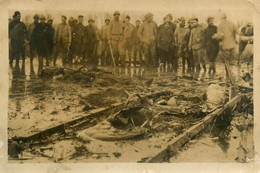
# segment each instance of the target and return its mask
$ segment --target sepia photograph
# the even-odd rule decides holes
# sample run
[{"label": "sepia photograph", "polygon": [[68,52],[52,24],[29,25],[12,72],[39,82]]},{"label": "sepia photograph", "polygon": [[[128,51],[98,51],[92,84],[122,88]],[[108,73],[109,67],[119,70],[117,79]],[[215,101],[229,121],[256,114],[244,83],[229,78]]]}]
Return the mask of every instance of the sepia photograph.
[{"label": "sepia photograph", "polygon": [[[6,84],[8,88],[6,138],[8,164],[53,163],[219,163],[251,164],[255,162],[256,154],[255,138],[254,79],[255,69],[254,42],[255,12],[248,1],[232,1],[226,4],[213,1],[203,8],[203,0],[193,6],[194,1],[161,1],[110,1],[85,2],[90,9],[76,3],[64,1],[63,8],[48,0],[25,0],[24,6],[32,1],[32,6],[28,8],[17,5],[15,0],[8,5],[7,32],[8,47],[6,61],[8,80]],[[49,1],[49,5],[40,6],[45,1]]]}]

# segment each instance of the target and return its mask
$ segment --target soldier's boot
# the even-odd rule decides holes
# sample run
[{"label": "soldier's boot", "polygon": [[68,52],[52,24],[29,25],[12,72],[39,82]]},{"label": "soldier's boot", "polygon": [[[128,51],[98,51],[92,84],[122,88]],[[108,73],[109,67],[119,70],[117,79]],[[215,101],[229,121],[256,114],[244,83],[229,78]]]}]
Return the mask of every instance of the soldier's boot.
[{"label": "soldier's boot", "polygon": [[166,71],[169,72],[170,72],[170,64],[168,62],[166,66]]},{"label": "soldier's boot", "polygon": [[33,64],[33,58],[35,57],[31,56],[30,57],[30,64]]},{"label": "soldier's boot", "polygon": [[9,62],[11,68],[12,66],[13,68],[13,58],[11,58]]},{"label": "soldier's boot", "polygon": [[125,56],[121,56],[120,59],[121,57],[121,67],[125,67]]},{"label": "soldier's boot", "polygon": [[131,63],[131,58],[129,58],[129,67],[131,67],[132,61]]},{"label": "soldier's boot", "polygon": [[56,67],[56,63],[57,57],[55,56],[53,60],[53,66]]},{"label": "soldier's boot", "polygon": [[212,77],[214,78],[216,73],[216,69],[215,62],[213,62],[213,72]]},{"label": "soldier's boot", "polygon": [[209,63],[208,75],[211,79],[211,71],[213,70],[212,66],[212,62]]},{"label": "soldier's boot", "polygon": [[216,71],[216,67],[215,62],[212,63],[213,68],[213,72],[215,75]]},{"label": "soldier's boot", "polygon": [[16,58],[16,65],[20,66],[19,65],[19,61],[20,59],[18,55]]},{"label": "soldier's boot", "polygon": [[63,68],[66,64],[66,58],[63,54],[62,58],[62,62]]},{"label": "soldier's boot", "polygon": [[201,65],[203,66],[204,72],[205,74],[207,70],[206,68],[206,64]]},{"label": "soldier's boot", "polygon": [[25,56],[23,54],[22,58],[24,64],[25,62]]},{"label": "soldier's boot", "polygon": [[49,66],[49,57],[46,57],[46,66]]},{"label": "soldier's boot", "polygon": [[41,73],[43,70],[43,57],[41,56],[39,56],[39,62],[38,71],[38,75],[41,75]]},{"label": "soldier's boot", "polygon": [[185,59],[186,58],[182,57],[182,75],[186,74],[185,73]]}]

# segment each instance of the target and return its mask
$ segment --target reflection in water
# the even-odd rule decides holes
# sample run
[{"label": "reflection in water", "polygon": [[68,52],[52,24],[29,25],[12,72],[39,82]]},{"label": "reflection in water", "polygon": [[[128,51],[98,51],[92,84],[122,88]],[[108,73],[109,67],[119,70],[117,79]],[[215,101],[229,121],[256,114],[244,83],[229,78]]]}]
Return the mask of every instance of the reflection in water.
[{"label": "reflection in water", "polygon": [[22,101],[24,97],[23,98],[23,94],[25,91],[25,63],[22,63],[22,66],[20,70],[19,65],[20,64],[16,64],[12,72],[13,79],[12,80],[12,84],[10,90],[11,93],[18,96],[15,103],[16,107],[16,109],[14,109],[18,112],[21,112],[21,101]]},{"label": "reflection in water", "polygon": [[30,75],[31,77],[35,76],[34,67],[32,63],[30,66]]},{"label": "reflection in water", "polygon": [[[46,86],[52,83],[51,82],[45,83],[47,82],[40,79],[40,78],[36,77],[34,70],[34,66],[37,66],[37,64],[32,64],[30,65],[29,61],[25,61],[20,67],[18,63],[12,68],[11,66],[10,71],[10,79],[11,81],[9,91],[9,98],[11,99],[12,98],[13,100],[9,100],[14,103],[14,107],[15,106],[13,110],[15,110],[18,112],[22,112],[24,111],[22,110],[27,108],[23,108],[23,104],[24,100],[30,98],[36,99],[40,96],[37,94],[41,94],[47,90],[51,90],[49,86]],[[27,96],[30,95],[30,97]]]},{"label": "reflection in water", "polygon": [[222,150],[222,151],[226,153],[228,150],[230,146],[229,142],[230,140],[230,133],[232,130],[231,124],[230,123],[232,119],[233,116],[231,110],[229,110],[216,119],[215,126],[213,128],[212,133],[213,137],[218,137],[218,139],[214,141],[219,145],[219,146]]}]

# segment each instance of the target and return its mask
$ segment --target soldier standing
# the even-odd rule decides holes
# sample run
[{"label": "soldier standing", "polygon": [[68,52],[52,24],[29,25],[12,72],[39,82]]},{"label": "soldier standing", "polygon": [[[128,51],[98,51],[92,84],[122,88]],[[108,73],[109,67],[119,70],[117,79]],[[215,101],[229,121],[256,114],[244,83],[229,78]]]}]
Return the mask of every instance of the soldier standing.
[{"label": "soldier standing", "polygon": [[164,72],[166,72],[166,62],[169,70],[169,66],[171,54],[174,44],[174,35],[173,31],[170,26],[170,22],[165,22],[165,23],[160,29],[158,32],[157,41],[157,45],[160,52],[160,57],[161,57],[163,62]]},{"label": "soldier standing", "polygon": [[[26,42],[25,38],[26,39],[28,40],[27,30],[25,25],[24,23],[20,21],[21,17],[21,15],[19,11],[16,11],[13,16],[13,22],[12,20],[9,24],[9,37],[11,41],[11,53],[10,66],[12,66],[14,58],[15,60],[16,58],[16,65],[19,65],[19,60],[23,50],[21,49],[24,49],[24,45]],[[24,63],[24,60],[23,61]]]},{"label": "soldier standing", "polygon": [[[213,24],[214,18],[212,17],[207,18],[208,26],[205,30],[204,33],[205,39],[205,46],[207,54],[208,59],[210,64],[208,73],[210,77],[214,77],[214,76],[216,72],[215,61],[216,63],[216,58],[218,54],[219,48],[219,44],[217,40],[212,38],[217,32],[217,27]],[[211,73],[212,70],[212,75]]]},{"label": "soldier standing", "polygon": [[85,27],[87,28],[85,29],[86,35],[86,52],[87,60],[90,64],[88,65],[93,65],[95,60],[95,56],[94,55],[96,50],[95,49],[97,41],[96,29],[94,25],[94,21],[93,19],[89,19],[88,21],[89,25]]},{"label": "soldier standing", "polygon": [[36,42],[36,46],[38,55],[38,60],[39,64],[38,69],[38,75],[40,75],[42,70],[43,70],[43,58],[49,56],[48,38],[47,35],[47,24],[45,22],[46,18],[44,16],[40,16],[40,23],[36,25],[36,26],[32,34],[32,35]]},{"label": "soldier standing", "polygon": [[94,69],[98,67],[99,61],[101,57],[101,52],[102,48],[101,50],[102,44],[101,39],[101,35],[100,31],[95,23],[95,20],[94,22],[94,26],[93,24],[95,31],[96,36],[95,39],[96,37],[94,52],[93,59],[94,57],[93,62],[93,67]]},{"label": "soldier standing", "polygon": [[234,61],[235,55],[235,48],[238,41],[238,30],[236,26],[231,22],[226,19],[226,14],[221,14],[221,18],[220,16],[221,21],[219,25],[218,24],[218,29],[217,34],[216,34],[212,37],[220,40],[219,47],[220,45],[220,54],[223,59],[225,63],[226,73],[226,80],[229,81],[230,79],[233,80],[230,76],[231,75],[228,71],[231,69],[228,69],[230,64],[230,62]]},{"label": "soldier standing", "polygon": [[53,53],[54,43],[53,45],[55,30],[52,25],[53,21],[54,20],[50,19],[47,22],[46,36],[47,38],[48,54],[46,58],[46,66],[49,66],[49,62],[51,59],[51,57]]},{"label": "soldier standing", "polygon": [[147,69],[156,67],[156,47],[157,29],[157,25],[153,20],[153,14],[151,13],[147,13],[145,16],[145,20],[141,25],[138,31],[137,32],[138,36],[143,44],[144,51],[145,57],[145,61],[146,67]]},{"label": "soldier standing", "polygon": [[101,64],[104,65],[110,65],[111,63],[111,58],[110,60],[111,54],[111,53],[109,49],[108,40],[108,32],[110,20],[108,19],[105,20],[105,25],[102,27],[101,32],[102,47],[101,50],[102,48],[101,57]]},{"label": "soldier standing", "polygon": [[201,63],[204,69],[204,72],[206,72],[206,66],[205,61],[203,55],[202,42],[203,44],[203,30],[202,26],[198,24],[198,18],[194,18],[190,36],[189,43],[189,50],[192,50],[194,66],[196,70],[195,74],[195,78],[198,79],[201,68],[200,65]]},{"label": "soldier standing", "polygon": [[73,32],[73,38],[75,46],[75,54],[76,58],[80,59],[81,58],[82,58],[84,62],[85,60],[86,49],[85,46],[86,42],[85,35],[85,27],[83,23],[84,17],[85,16],[79,15],[78,18],[78,24],[76,24],[75,29]]},{"label": "soldier standing", "polygon": [[137,34],[138,31],[140,26],[140,20],[136,20],[136,25],[133,31],[133,44],[132,46],[133,50],[132,50],[133,52],[134,66],[136,66],[137,56],[138,55],[140,63],[142,60],[141,44],[141,43],[139,38]]},{"label": "soldier standing", "polygon": [[187,73],[191,72],[191,63],[190,61],[191,57],[189,57],[188,49],[189,37],[190,33],[189,29],[185,27],[185,18],[183,17],[182,16],[179,20],[179,26],[175,31],[175,43],[177,50],[177,58],[180,57],[182,58],[182,74],[185,74],[185,67],[186,61],[188,66]]},{"label": "soldier standing", "polygon": [[[243,56],[245,55],[249,56],[248,62],[247,61],[247,66],[249,69],[249,66],[252,62],[253,64],[253,49],[250,49],[248,48],[251,47],[253,48],[253,34],[254,28],[253,30],[253,25],[250,21],[249,23],[242,27],[240,32],[239,35],[239,56],[238,63],[240,68],[241,64],[241,57],[244,58],[248,58],[248,57]],[[250,50],[251,51],[246,51],[246,50]],[[247,47],[248,49],[245,48]]]},{"label": "soldier standing", "polygon": [[115,58],[115,62],[117,66],[119,65],[119,61],[121,62],[121,66],[124,66],[125,64],[123,62],[125,56],[124,43],[124,38],[123,34],[124,34],[123,28],[124,30],[123,22],[119,19],[120,15],[119,11],[115,11],[114,14],[114,19],[110,22],[108,30],[108,37],[109,39],[108,44],[111,45],[113,56]]},{"label": "soldier standing", "polygon": [[129,61],[129,66],[131,66],[131,62],[132,48],[133,35],[134,25],[130,23],[130,16],[127,15],[125,18],[124,34],[125,46],[125,51],[127,52]]},{"label": "soldier standing", "polygon": [[69,23],[71,31],[71,44],[69,50],[68,59],[68,63],[71,64],[72,64],[74,57],[75,59],[76,52],[76,48],[75,35],[77,27],[78,21],[77,19],[73,19],[73,17]]},{"label": "soldier standing", "polygon": [[69,49],[71,42],[71,33],[70,26],[66,23],[67,18],[66,16],[62,16],[61,18],[62,22],[63,23],[59,24],[56,30],[54,38],[54,42],[56,45],[56,49],[54,57],[54,66],[56,66],[56,63],[57,57],[60,52],[62,53],[62,61],[63,65],[65,65],[67,60],[67,57]]},{"label": "soldier standing", "polygon": [[[194,72],[194,64],[193,59],[192,50],[188,49],[188,53],[191,65],[190,64],[191,68],[190,66],[191,70],[190,73]],[[193,23],[193,18],[190,18],[188,21],[189,36],[190,39],[190,35]]]},{"label": "soldier standing", "polygon": [[[173,70],[174,70],[174,73],[177,73],[178,67],[178,57],[176,55],[176,48],[174,45],[173,48],[171,50],[170,62],[171,62]],[[177,27],[177,25],[176,21],[173,21],[173,17],[172,14],[168,13],[170,14],[167,14],[164,18],[164,22],[169,22],[170,26],[170,27],[172,30],[174,34]]]},{"label": "soldier standing", "polygon": [[31,65],[33,63],[33,59],[36,52],[37,51],[36,46],[37,42],[36,44],[35,40],[33,40],[32,35],[33,31],[38,23],[39,23],[39,15],[35,14],[33,18],[34,20],[34,22],[29,25],[28,30],[29,43],[30,49],[30,61]]}]

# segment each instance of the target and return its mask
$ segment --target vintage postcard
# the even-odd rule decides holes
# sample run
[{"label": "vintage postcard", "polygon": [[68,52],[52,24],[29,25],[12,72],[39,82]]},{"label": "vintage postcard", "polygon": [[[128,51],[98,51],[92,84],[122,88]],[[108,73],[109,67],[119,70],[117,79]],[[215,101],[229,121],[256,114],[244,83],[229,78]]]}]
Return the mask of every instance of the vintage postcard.
[{"label": "vintage postcard", "polygon": [[195,1],[189,0],[158,1],[154,0],[109,0],[68,1],[56,0],[10,0],[1,2],[1,35],[2,55],[0,72],[1,76],[0,90],[1,94],[1,131],[0,135],[1,169],[5,172],[131,172],[153,173],[172,172],[257,172],[259,164],[258,154],[259,136],[259,76],[260,65],[259,60],[259,19],[260,2],[255,0],[208,1],[202,0]]}]

